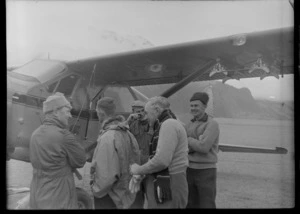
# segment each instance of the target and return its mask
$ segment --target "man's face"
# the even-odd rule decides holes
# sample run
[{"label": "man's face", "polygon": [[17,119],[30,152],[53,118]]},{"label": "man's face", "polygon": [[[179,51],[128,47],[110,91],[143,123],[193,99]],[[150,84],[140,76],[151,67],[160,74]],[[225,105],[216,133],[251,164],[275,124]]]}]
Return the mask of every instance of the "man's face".
[{"label": "man's face", "polygon": [[138,119],[142,120],[146,120],[146,114],[144,108],[145,107],[132,107],[132,113],[137,114],[139,115]]},{"label": "man's face", "polygon": [[153,126],[153,125],[158,117],[158,112],[156,108],[155,110],[155,108],[151,106],[146,104],[145,109],[146,115],[150,125]]},{"label": "man's face", "polygon": [[144,108],[142,107],[132,107],[132,112],[135,113],[142,113],[140,114],[144,113]]},{"label": "man's face", "polygon": [[100,124],[102,124],[105,119],[106,114],[104,112],[102,109],[96,109],[97,114],[99,121]]},{"label": "man's face", "polygon": [[190,111],[191,113],[194,117],[203,115],[205,111],[206,107],[200,100],[193,100],[195,101],[191,101],[190,104]]},{"label": "man's face", "polygon": [[71,110],[72,109],[68,107],[64,107],[62,108],[57,110],[56,114],[58,119],[66,126],[68,125],[68,121],[70,117],[71,118],[72,117],[70,112]]}]

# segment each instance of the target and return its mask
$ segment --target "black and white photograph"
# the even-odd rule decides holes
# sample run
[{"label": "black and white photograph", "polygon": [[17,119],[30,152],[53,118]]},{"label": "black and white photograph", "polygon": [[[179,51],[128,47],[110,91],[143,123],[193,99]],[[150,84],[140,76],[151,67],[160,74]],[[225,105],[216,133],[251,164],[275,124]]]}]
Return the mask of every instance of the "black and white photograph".
[{"label": "black and white photograph", "polygon": [[290,209],[296,207],[295,172],[295,155],[294,72],[300,72],[294,61],[295,47],[294,34],[294,0],[177,0],[131,0],[6,0],[7,111],[6,156],[6,210],[127,209]]}]

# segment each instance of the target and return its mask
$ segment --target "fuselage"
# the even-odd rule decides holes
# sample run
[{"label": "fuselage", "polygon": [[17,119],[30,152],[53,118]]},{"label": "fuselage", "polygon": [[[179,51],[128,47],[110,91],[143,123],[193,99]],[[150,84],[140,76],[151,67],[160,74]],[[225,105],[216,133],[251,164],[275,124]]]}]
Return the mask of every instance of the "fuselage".
[{"label": "fuselage", "polygon": [[[43,103],[49,95],[58,92],[64,93],[71,103],[73,107],[71,112],[72,116],[69,122],[69,130],[74,133],[78,141],[82,143],[86,141],[96,141],[99,132],[98,119],[95,110],[95,104],[100,97],[109,96],[116,99],[117,107],[117,113],[128,117],[131,110],[131,104],[134,100],[139,99],[144,101],[148,98],[136,90],[128,86],[120,85],[92,85],[84,78],[68,69],[64,63],[57,61],[39,60],[15,70],[7,72],[7,143],[8,159],[11,158],[29,162],[29,146],[31,135],[43,122],[44,116],[42,111]],[[26,72],[30,72],[31,76],[27,75]],[[40,72],[34,70],[34,69],[42,70]]]}]

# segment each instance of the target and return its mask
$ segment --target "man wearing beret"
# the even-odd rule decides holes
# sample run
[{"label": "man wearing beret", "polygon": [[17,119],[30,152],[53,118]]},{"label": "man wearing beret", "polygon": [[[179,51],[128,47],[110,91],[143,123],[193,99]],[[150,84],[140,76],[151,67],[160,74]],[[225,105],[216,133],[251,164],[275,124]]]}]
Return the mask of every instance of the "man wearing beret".
[{"label": "man wearing beret", "polygon": [[129,183],[132,177],[129,171],[129,166],[134,163],[140,163],[140,157],[138,144],[135,138],[129,131],[128,126],[124,123],[125,119],[123,116],[115,114],[116,108],[115,99],[108,97],[104,97],[98,100],[96,110],[100,126],[101,126],[96,148],[95,148],[90,171],[92,180],[91,181],[91,187],[94,197],[94,201],[95,209],[125,209],[130,208],[136,197],[136,193],[129,190]]},{"label": "man wearing beret", "polygon": [[77,168],[83,167],[86,161],[85,151],[78,141],[76,141],[74,135],[67,130],[68,120],[71,116],[70,111],[72,108],[70,104],[63,94],[57,92],[56,94],[49,96],[43,104],[43,113],[46,115],[42,125],[33,132],[30,142],[30,160],[33,167],[33,175],[30,188],[30,208],[35,209],[77,209],[78,207],[77,197],[75,183],[73,175],[73,171]]},{"label": "man wearing beret", "polygon": [[149,132],[149,123],[146,116],[144,109],[145,105],[145,103],[139,100],[137,100],[132,103],[132,114],[130,114],[127,120],[127,122],[129,126],[130,131],[135,137],[139,145],[139,148],[141,152],[141,163],[143,164],[148,161],[149,155],[149,144],[151,140],[152,135]]},{"label": "man wearing beret", "polygon": [[187,176],[189,191],[188,203],[187,208],[216,208],[215,200],[216,196],[216,169],[219,135],[219,126],[217,122],[205,112],[209,98],[208,94],[203,92],[197,92],[190,98],[190,108],[193,119],[185,126],[188,137],[189,153],[189,166],[187,170]]}]

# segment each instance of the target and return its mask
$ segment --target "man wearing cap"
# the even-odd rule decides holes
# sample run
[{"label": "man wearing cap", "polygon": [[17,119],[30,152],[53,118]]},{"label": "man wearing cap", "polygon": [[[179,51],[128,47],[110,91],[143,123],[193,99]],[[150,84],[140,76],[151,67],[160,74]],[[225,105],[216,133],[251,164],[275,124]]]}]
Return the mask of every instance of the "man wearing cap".
[{"label": "man wearing cap", "polygon": [[46,115],[42,125],[33,132],[30,142],[30,160],[33,167],[33,175],[30,188],[30,208],[35,209],[77,209],[78,207],[75,183],[73,175],[73,171],[77,168],[83,167],[86,161],[85,151],[78,141],[76,141],[74,135],[67,130],[68,120],[71,116],[70,111],[72,108],[70,104],[63,94],[57,92],[56,94],[49,96],[43,104],[43,113]]},{"label": "man wearing cap", "polygon": [[152,135],[148,132],[150,127],[144,110],[145,104],[145,103],[139,100],[137,100],[132,103],[132,114],[130,114],[127,120],[129,127],[130,132],[134,135],[139,145],[139,146],[141,153],[141,162],[142,164],[148,161],[149,155],[149,144],[151,140]]},{"label": "man wearing cap", "polygon": [[124,123],[125,119],[123,116],[115,114],[116,108],[115,99],[108,97],[102,97],[97,103],[96,111],[99,119],[99,123],[101,127],[97,143],[92,160],[91,167],[91,187],[94,197],[94,201],[95,209],[125,209],[130,208],[135,199],[136,193],[129,190],[129,184],[131,177],[129,170],[129,166],[134,163],[140,163],[140,157],[138,144],[135,138],[129,131],[128,126]]},{"label": "man wearing cap", "polygon": [[[130,132],[134,135],[139,145],[140,152],[141,156],[141,164],[143,164],[147,162],[149,157],[149,147],[152,136],[152,134],[150,131],[150,127],[144,110],[145,104],[144,102],[139,100],[135,100],[131,105],[132,109],[132,114],[130,114],[126,122],[128,123]],[[136,197],[135,201],[131,207],[132,208],[137,208],[141,209],[144,207],[145,197],[145,178],[140,184],[140,191],[138,191]]]},{"label": "man wearing cap", "polygon": [[188,138],[189,152],[189,166],[187,170],[187,176],[189,191],[188,203],[187,208],[216,208],[215,200],[216,196],[216,169],[219,135],[219,126],[217,122],[205,112],[209,98],[208,94],[203,92],[195,92],[190,100],[190,111],[193,117],[193,119],[185,126]]}]

